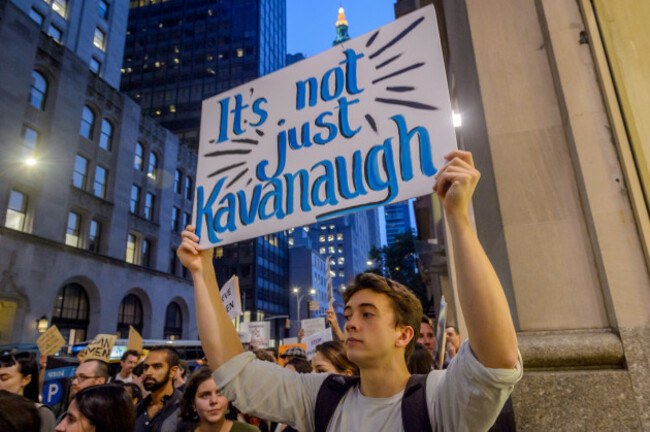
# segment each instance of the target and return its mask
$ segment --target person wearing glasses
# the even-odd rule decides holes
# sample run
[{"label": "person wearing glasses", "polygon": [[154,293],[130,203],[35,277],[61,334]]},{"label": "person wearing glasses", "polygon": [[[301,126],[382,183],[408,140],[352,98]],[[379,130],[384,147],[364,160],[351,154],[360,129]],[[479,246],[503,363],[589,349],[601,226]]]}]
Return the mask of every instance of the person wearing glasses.
[{"label": "person wearing glasses", "polygon": [[55,418],[53,412],[46,406],[39,403],[38,394],[38,367],[35,354],[27,352],[5,355],[0,357],[0,390],[4,390],[10,393],[16,394],[32,401],[36,406],[40,420],[40,432],[49,432],[54,430],[55,422]]},{"label": "person wearing glasses", "polygon": [[[69,400],[72,401],[75,396],[80,390],[93,386],[106,384],[109,377],[109,368],[106,362],[99,360],[92,359],[85,361],[78,366],[72,379]],[[61,423],[67,414],[67,409],[57,418],[57,424]]]}]

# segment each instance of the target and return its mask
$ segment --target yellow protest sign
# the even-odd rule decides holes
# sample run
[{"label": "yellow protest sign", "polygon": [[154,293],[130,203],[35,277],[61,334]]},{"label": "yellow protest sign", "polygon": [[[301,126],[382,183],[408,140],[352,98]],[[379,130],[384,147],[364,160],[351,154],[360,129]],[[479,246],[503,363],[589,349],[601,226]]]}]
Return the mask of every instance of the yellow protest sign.
[{"label": "yellow protest sign", "polygon": [[89,343],[85,350],[85,357],[83,361],[93,359],[102,360],[108,362],[110,359],[111,352],[114,344],[116,340],[116,335],[104,334],[97,334],[91,343]]},{"label": "yellow protest sign", "polygon": [[41,355],[46,357],[54,354],[58,352],[65,343],[65,340],[55,324],[47,329],[37,340],[36,342]]},{"label": "yellow protest sign", "polygon": [[138,353],[142,352],[143,348],[143,340],[141,336],[138,332],[133,326],[129,326],[129,334],[127,344],[127,350],[134,350],[138,352]]}]

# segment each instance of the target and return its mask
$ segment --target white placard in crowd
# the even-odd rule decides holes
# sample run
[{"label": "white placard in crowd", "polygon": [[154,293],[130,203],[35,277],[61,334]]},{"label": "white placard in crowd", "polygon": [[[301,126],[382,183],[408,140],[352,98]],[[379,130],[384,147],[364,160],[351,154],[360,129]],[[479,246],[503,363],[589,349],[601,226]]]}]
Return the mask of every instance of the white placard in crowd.
[{"label": "white placard in crowd", "polygon": [[296,337],[289,337],[291,338],[287,338],[283,339],[282,344],[283,345],[297,344],[298,342],[298,338]]},{"label": "white placard in crowd", "polygon": [[238,277],[234,274],[224,285],[220,291],[222,301],[230,318],[233,319],[240,315],[242,310],[240,292],[239,288]]},{"label": "white placard in crowd", "polygon": [[270,339],[270,322],[266,321],[257,321],[255,322],[242,323],[241,329],[250,334],[250,341],[251,346],[258,348],[268,347]]},{"label": "white placard in crowd", "polygon": [[304,335],[303,338],[310,336],[325,329],[326,325],[324,318],[313,318],[311,319],[307,319],[301,320],[301,327],[304,331]]},{"label": "white placard in crowd", "polygon": [[315,333],[308,337],[303,338],[306,345],[306,352],[308,360],[312,358],[318,345],[324,342],[333,340],[331,328],[324,329],[326,330]]},{"label": "white placard in crowd", "polygon": [[336,46],[327,51],[203,101],[193,219],[203,248],[219,246],[431,193],[435,174],[445,164],[444,155],[457,148],[444,62],[434,8],[427,6],[369,33]]}]

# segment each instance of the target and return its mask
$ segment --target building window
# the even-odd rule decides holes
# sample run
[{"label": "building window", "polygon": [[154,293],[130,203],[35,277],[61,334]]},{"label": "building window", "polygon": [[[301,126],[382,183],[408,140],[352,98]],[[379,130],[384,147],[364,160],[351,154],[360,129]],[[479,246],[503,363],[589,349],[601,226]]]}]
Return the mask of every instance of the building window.
[{"label": "building window", "polygon": [[62,39],[62,31],[54,25],[52,24],[51,23],[48,29],[48,35],[52,37],[56,42],[61,43]]},{"label": "building window", "polygon": [[82,118],[80,128],[80,135],[88,139],[92,139],[94,124],[95,116],[92,110],[86,105],[84,105],[82,113]]},{"label": "building window", "polygon": [[172,230],[173,231],[177,232],[178,230],[178,226],[180,213],[180,209],[176,207],[173,207],[172,212],[171,226]]},{"label": "building window", "polygon": [[106,119],[102,119],[101,131],[99,143],[100,148],[109,151],[111,150],[112,138],[113,128],[110,122]]},{"label": "building window", "polygon": [[20,231],[24,231],[27,212],[27,196],[24,194],[13,189],[10,194],[9,203],[6,215],[5,227]]},{"label": "building window", "polygon": [[86,184],[87,180],[88,170],[88,159],[80,155],[76,155],[75,162],[73,177],[73,186],[74,186],[80,189],[85,189]]},{"label": "building window", "polygon": [[156,154],[152,151],[149,156],[149,161],[147,174],[150,178],[155,180],[157,177],[158,162],[158,158]]},{"label": "building window", "polygon": [[47,91],[48,84],[43,75],[36,71],[32,71],[32,82],[30,90],[30,104],[34,107],[40,110],[44,109]]},{"label": "building window", "polygon": [[155,197],[152,193],[147,192],[145,196],[144,217],[149,220],[153,220],[153,213],[155,201]]},{"label": "building window", "polygon": [[136,215],[138,211],[140,206],[140,187],[136,185],[132,185],[130,201],[130,212]]},{"label": "building window", "polygon": [[343,269],[339,269],[338,274],[339,277],[344,277],[344,271]]},{"label": "building window", "polygon": [[192,178],[188,175],[185,179],[185,197],[186,199],[191,201],[192,200],[193,190],[193,185]]},{"label": "building window", "polygon": [[125,259],[127,263],[136,264],[135,260],[136,258],[137,238],[135,234],[129,233],[127,236],[127,241]]},{"label": "building window", "polygon": [[330,242],[334,241],[334,235],[332,234],[328,234],[327,239],[328,242]]},{"label": "building window", "polygon": [[88,250],[98,253],[100,245],[101,237],[101,233],[102,227],[101,223],[93,219],[90,224],[89,234],[88,241],[89,239],[88,246]]},{"label": "building window", "polygon": [[323,255],[326,253],[326,248],[324,247],[320,247],[319,252],[322,256]]},{"label": "building window", "polygon": [[107,170],[97,164],[95,172],[94,191],[94,195],[101,198],[105,198],[106,187],[107,175]]},{"label": "building window", "polygon": [[184,229],[189,225],[191,224],[191,214],[186,212],[185,212],[183,216],[183,226],[182,228]]},{"label": "building window", "polygon": [[334,246],[329,246],[328,249],[328,253],[331,254],[335,253],[335,249]]},{"label": "building window", "polygon": [[25,125],[22,132],[23,138],[23,142],[21,156],[24,158],[33,157],[38,142],[39,136],[37,131]]},{"label": "building window", "polygon": [[127,338],[129,331],[129,326],[133,326],[141,335],[143,326],[143,310],[141,301],[135,294],[129,294],[124,298],[120,304],[118,312],[117,331],[120,337]]},{"label": "building window", "polygon": [[105,50],[105,33],[100,28],[96,28],[94,34],[93,45],[99,49],[103,51]]},{"label": "building window", "polygon": [[320,235],[319,238],[319,242],[325,242],[325,235]]},{"label": "building window", "polygon": [[176,275],[177,266],[178,260],[176,253],[176,249],[174,247],[172,250],[171,248],[170,262],[170,266],[169,270],[170,274],[175,275]]},{"label": "building window", "polygon": [[99,1],[98,10],[98,14],[101,18],[106,19],[108,18],[109,6],[109,5],[105,0],[101,0]]},{"label": "building window", "polygon": [[181,185],[182,174],[181,172],[178,168],[175,172],[174,185],[174,189],[175,193],[180,194],[181,194],[182,190],[182,183]]},{"label": "building window", "polygon": [[341,245],[337,245],[337,252],[341,254],[342,252],[343,254],[343,246]]},{"label": "building window", "polygon": [[36,10],[32,8],[30,11],[29,16],[40,26],[41,26],[44,20],[44,18],[42,14]]},{"label": "building window", "polygon": [[166,311],[166,315],[164,331],[164,338],[172,340],[180,339],[182,336],[182,315],[180,306],[175,302],[171,302],[168,306]]},{"label": "building window", "polygon": [[67,6],[68,1],[66,0],[53,0],[52,5],[52,9],[61,16],[61,17],[66,18]]},{"label": "building window", "polygon": [[81,218],[79,214],[75,212],[70,212],[68,217],[66,233],[65,242],[66,245],[75,247],[79,247],[80,241],[80,230]]},{"label": "building window", "polygon": [[135,146],[134,168],[139,171],[142,171],[143,167],[143,151],[144,153],[143,147],[141,143],[137,142]]},{"label": "building window", "polygon": [[95,58],[93,57],[92,57],[89,64],[89,68],[92,73],[99,75],[100,73],[101,66],[101,62]]},{"label": "building window", "polygon": [[57,295],[54,305],[51,324],[56,325],[66,341],[73,343],[77,343],[86,339],[86,334],[89,321],[89,306],[88,297],[84,289],[80,284],[72,283],[63,287]]},{"label": "building window", "polygon": [[141,261],[141,265],[146,267],[150,267],[151,265],[151,253],[152,243],[150,240],[144,239],[142,242],[141,255],[142,253]]},{"label": "building window", "polygon": [[343,240],[343,233],[337,233],[336,238],[336,239],[340,241],[341,240]]},{"label": "building window", "polygon": [[341,256],[342,257],[338,257],[338,263],[339,265],[343,265],[345,261],[345,258]]}]

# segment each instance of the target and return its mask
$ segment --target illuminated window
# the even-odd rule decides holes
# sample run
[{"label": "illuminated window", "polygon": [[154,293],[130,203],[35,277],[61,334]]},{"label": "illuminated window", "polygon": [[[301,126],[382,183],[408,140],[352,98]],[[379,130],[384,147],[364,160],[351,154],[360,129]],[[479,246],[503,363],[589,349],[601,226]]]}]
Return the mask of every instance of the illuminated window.
[{"label": "illuminated window", "polygon": [[343,253],[343,246],[341,245],[337,245],[337,252],[339,253]]},{"label": "illuminated window", "polygon": [[129,233],[127,237],[127,241],[125,259],[127,263],[135,264],[136,253],[137,237],[133,234]]},{"label": "illuminated window", "polygon": [[52,9],[63,18],[66,18],[67,6],[68,1],[66,0],[54,0],[52,3]]},{"label": "illuminated window", "polygon": [[336,238],[338,240],[343,240],[343,233],[337,233]]},{"label": "illuminated window", "polygon": [[150,178],[155,180],[157,178],[158,162],[158,156],[153,152],[151,152],[149,157],[149,161],[147,174]]},{"label": "illuminated window", "polygon": [[328,249],[328,253],[332,254],[335,253],[335,249],[334,246],[329,246]]},{"label": "illuminated window", "polygon": [[338,276],[340,277],[344,277],[344,270],[342,269],[341,268],[338,272]]},{"label": "illuminated window", "polygon": [[322,256],[323,255],[326,253],[326,248],[324,247],[320,247],[319,252]]},{"label": "illuminated window", "polygon": [[99,49],[103,51],[105,50],[105,34],[100,28],[96,28],[94,34],[93,45]]},{"label": "illuminated window", "polygon": [[325,235],[320,235],[319,238],[319,242],[325,242]]},{"label": "illuminated window", "polygon": [[66,245],[75,247],[79,247],[80,239],[79,235],[81,218],[78,214],[74,212],[70,212],[68,217],[66,233],[65,240]]},{"label": "illuminated window", "polygon": [[343,265],[345,260],[345,258],[341,256],[342,257],[338,257],[338,263],[339,265]]},{"label": "illuminated window", "polygon": [[289,237],[288,240],[288,244],[289,246],[293,246],[294,245],[294,241],[293,237]]},{"label": "illuminated window", "polygon": [[334,241],[334,235],[332,234],[328,234],[327,238],[328,242]]},{"label": "illuminated window", "polygon": [[25,229],[25,224],[27,209],[27,196],[24,194],[13,189],[10,194],[9,204],[6,215],[5,226],[12,229],[22,231]]}]

